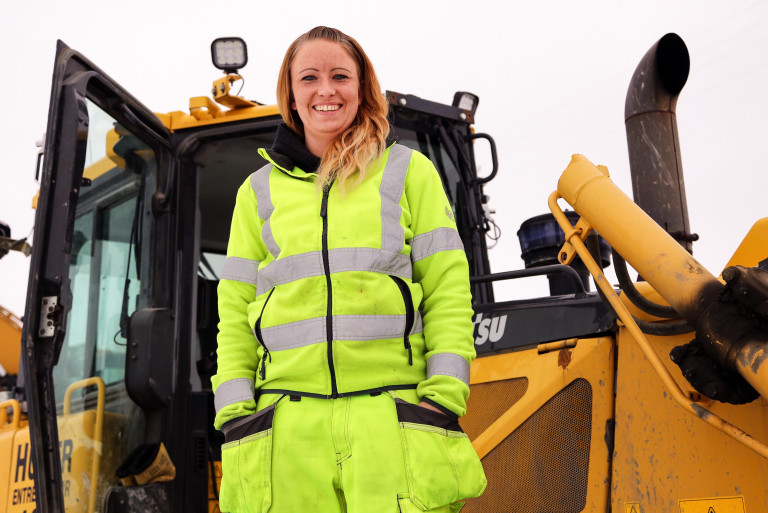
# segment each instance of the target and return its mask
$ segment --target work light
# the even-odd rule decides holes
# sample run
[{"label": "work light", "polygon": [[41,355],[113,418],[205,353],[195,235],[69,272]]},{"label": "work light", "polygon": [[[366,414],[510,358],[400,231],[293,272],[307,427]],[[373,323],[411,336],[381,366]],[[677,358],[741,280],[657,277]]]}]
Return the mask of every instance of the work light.
[{"label": "work light", "polygon": [[471,112],[473,116],[474,116],[479,100],[478,96],[468,92],[462,92],[460,91],[455,93],[453,101],[452,106]]},{"label": "work light", "polygon": [[213,64],[216,68],[223,70],[226,73],[237,73],[238,70],[243,68],[247,63],[247,49],[246,44],[243,39],[235,37],[218,38],[213,41],[211,45],[211,52]]}]

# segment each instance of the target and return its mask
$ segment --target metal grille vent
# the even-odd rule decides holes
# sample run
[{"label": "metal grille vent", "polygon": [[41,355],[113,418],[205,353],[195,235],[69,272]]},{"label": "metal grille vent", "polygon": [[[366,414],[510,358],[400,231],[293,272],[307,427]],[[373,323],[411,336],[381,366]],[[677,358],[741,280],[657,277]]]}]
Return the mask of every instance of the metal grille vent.
[{"label": "metal grille vent", "polygon": [[545,404],[483,459],[488,485],[484,494],[479,498],[468,501],[463,512],[550,513],[579,513],[586,506],[591,432],[592,388],[586,379],[577,379],[562,390]]},{"label": "metal grille vent", "polygon": [[207,453],[207,442],[205,437],[198,435],[194,437],[195,457],[195,469],[196,473],[201,474],[206,473],[208,460]]},{"label": "metal grille vent", "polygon": [[467,403],[467,414],[460,419],[460,425],[472,441],[478,436],[511,407],[524,395],[528,387],[528,379],[524,377],[472,385]]}]

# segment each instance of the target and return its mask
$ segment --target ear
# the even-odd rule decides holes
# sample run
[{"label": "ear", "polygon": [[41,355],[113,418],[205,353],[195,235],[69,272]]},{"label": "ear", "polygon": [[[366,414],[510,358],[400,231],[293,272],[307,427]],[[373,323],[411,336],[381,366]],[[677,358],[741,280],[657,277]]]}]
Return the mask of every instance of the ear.
[{"label": "ear", "polygon": [[297,110],[296,102],[294,101],[292,101],[290,106],[292,110]]}]

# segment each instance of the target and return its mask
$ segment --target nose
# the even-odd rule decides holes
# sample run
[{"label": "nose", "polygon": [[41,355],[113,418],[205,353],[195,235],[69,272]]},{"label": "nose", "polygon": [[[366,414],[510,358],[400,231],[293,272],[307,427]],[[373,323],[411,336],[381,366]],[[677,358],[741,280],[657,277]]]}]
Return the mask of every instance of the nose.
[{"label": "nose", "polygon": [[331,80],[326,78],[321,80],[320,86],[318,89],[318,94],[321,96],[333,96],[335,93],[335,88]]}]

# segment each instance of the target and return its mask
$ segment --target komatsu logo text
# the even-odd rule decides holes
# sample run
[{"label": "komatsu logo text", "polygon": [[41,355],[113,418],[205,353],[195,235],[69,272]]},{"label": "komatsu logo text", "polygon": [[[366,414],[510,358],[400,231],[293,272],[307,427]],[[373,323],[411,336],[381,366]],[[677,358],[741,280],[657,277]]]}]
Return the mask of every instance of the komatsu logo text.
[{"label": "komatsu logo text", "polygon": [[507,318],[507,315],[484,318],[482,313],[476,315],[474,320],[475,332],[475,345],[481,345],[490,340],[491,344],[497,342],[503,337],[505,330]]}]

